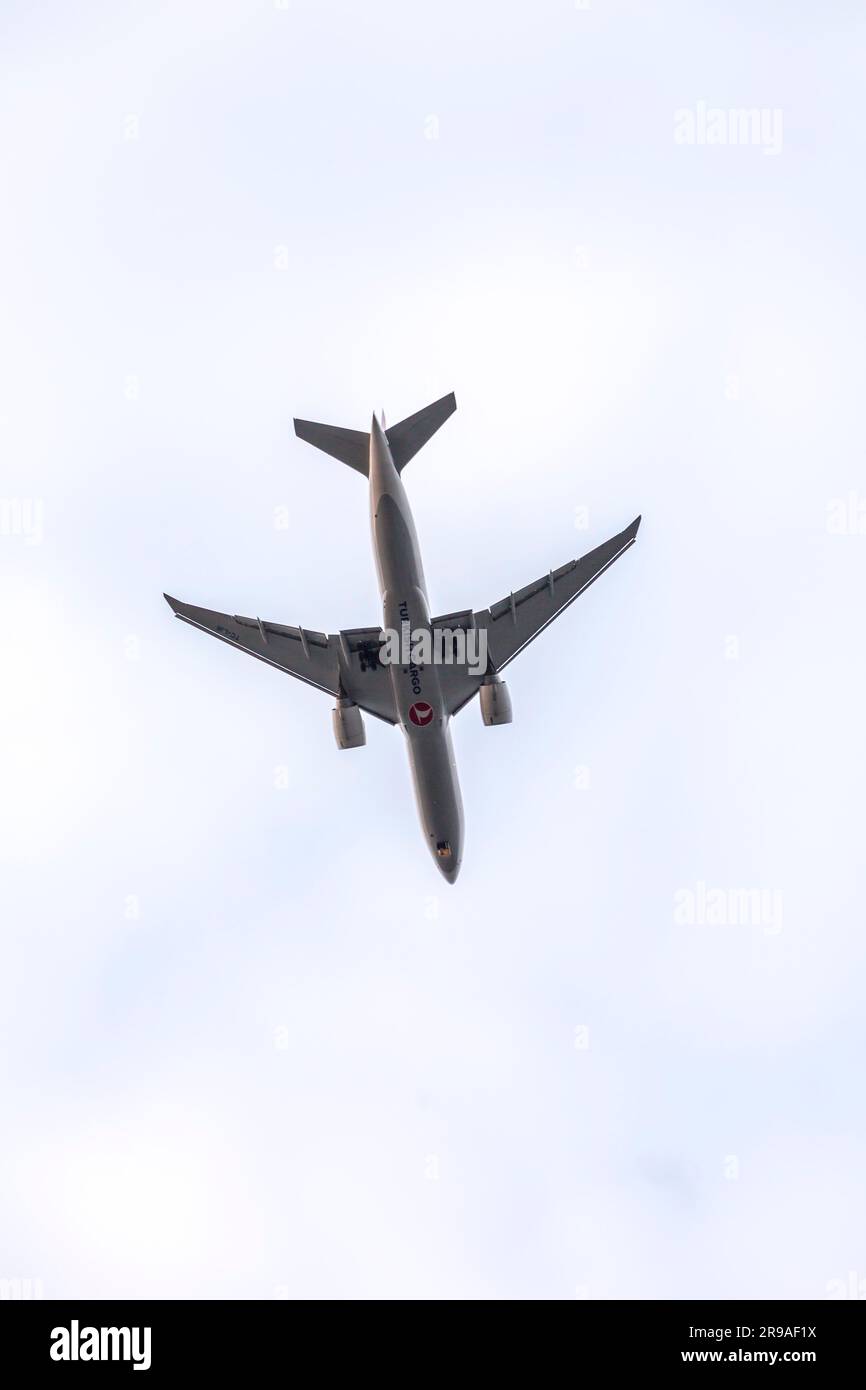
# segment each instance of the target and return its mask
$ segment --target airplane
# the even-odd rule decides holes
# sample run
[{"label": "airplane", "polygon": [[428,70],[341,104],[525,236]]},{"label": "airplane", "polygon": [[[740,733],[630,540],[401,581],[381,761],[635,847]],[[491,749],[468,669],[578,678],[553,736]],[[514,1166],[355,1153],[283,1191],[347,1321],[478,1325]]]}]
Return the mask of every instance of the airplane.
[{"label": "airplane", "polygon": [[[336,698],[331,718],[338,749],[354,749],[366,743],[362,711],[401,729],[405,736],[422,830],[436,864],[448,883],[455,883],[462,860],[464,817],[449,722],[477,693],[485,727],[511,723],[511,699],[500,672],[635,542],[641,517],[602,545],[479,611],[466,610],[432,618],[418,540],[402,476],[403,469],[457,408],[453,392],[389,428],[373,414],[368,433],[295,418],[296,436],[339,460],[368,479],[373,547],[383,605],[384,626],[343,630],[335,634],[204,609],[164,596],[177,617]],[[397,661],[384,659],[386,633],[406,632],[406,622],[412,635],[440,636],[453,644],[462,636],[465,650],[445,644],[442,659],[425,662],[403,648]],[[472,636],[486,645],[486,666],[466,660],[465,641]]]}]

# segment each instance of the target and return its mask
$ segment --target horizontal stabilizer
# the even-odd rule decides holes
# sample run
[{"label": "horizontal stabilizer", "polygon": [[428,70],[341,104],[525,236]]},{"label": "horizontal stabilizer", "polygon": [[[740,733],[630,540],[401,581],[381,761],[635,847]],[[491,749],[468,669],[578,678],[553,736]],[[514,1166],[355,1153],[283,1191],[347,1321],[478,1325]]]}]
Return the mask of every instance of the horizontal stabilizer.
[{"label": "horizontal stabilizer", "polygon": [[399,473],[456,409],[456,399],[453,392],[442,398],[386,430],[386,434],[394,463]]},{"label": "horizontal stabilizer", "polygon": [[369,433],[299,419],[295,419],[294,424],[296,435],[319,449],[343,462],[365,476],[368,476],[369,464]]}]

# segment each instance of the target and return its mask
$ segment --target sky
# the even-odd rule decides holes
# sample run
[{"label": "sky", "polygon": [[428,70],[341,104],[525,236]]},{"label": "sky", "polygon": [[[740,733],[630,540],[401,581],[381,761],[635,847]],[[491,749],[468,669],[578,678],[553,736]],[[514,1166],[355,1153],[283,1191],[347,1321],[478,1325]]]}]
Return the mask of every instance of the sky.
[{"label": "sky", "polygon": [[[866,1296],[866,1112],[863,1105],[866,971],[862,808],[864,645],[864,15],[854,0],[826,4],[609,0],[408,5],[391,0],[193,0],[28,6],[9,0],[0,18],[0,491],[2,972],[0,976],[0,1294],[54,1297],[556,1299]],[[643,513],[639,542],[507,671],[515,723],[486,730],[474,701],[453,724],[466,816],[465,862],[454,888],[438,876],[419,831],[401,733],[369,719],[366,749],[337,752],[327,698],[173,620],[161,596],[331,632],[381,622],[363,479],[293,437],[293,415],[363,430],[375,408],[395,421],[454,389],[459,410],[405,471],[435,613],[483,607],[605,540]]]}]

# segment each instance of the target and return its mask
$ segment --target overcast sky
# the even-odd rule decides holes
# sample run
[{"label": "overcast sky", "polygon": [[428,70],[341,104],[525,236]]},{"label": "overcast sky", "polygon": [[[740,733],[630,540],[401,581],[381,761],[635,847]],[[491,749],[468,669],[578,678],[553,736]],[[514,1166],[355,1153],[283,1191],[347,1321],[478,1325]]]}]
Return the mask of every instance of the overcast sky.
[{"label": "overcast sky", "polygon": [[[864,768],[864,19],[859,5],[612,0],[414,4],[323,0],[87,0],[73,6],[3,6],[0,99],[2,764],[0,1280],[37,1280],[45,1296],[614,1297],[842,1296],[866,1281]],[[380,622],[363,479],[293,437],[292,415],[363,429],[381,406],[392,423],[453,388],[459,411],[406,470],[435,613],[485,606],[644,516],[636,546],[509,669],[514,725],[485,730],[475,701],[453,726],[466,813],[464,868],[453,889],[436,873],[418,828],[401,733],[371,720],[364,751],[337,752],[327,698],[171,619],[162,590],[196,604],[330,631]]]}]

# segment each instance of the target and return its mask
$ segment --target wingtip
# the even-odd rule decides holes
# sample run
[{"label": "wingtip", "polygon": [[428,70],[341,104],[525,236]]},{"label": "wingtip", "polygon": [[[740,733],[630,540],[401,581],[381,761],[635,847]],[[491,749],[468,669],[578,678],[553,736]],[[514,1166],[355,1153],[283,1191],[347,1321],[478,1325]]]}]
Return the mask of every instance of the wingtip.
[{"label": "wingtip", "polygon": [[632,538],[635,538],[639,530],[642,518],[642,514],[639,514],[632,523],[629,529],[632,535]]},{"label": "wingtip", "polygon": [[172,597],[172,596],[164,592],[163,596],[174,613],[177,613],[179,605],[179,601]]}]

